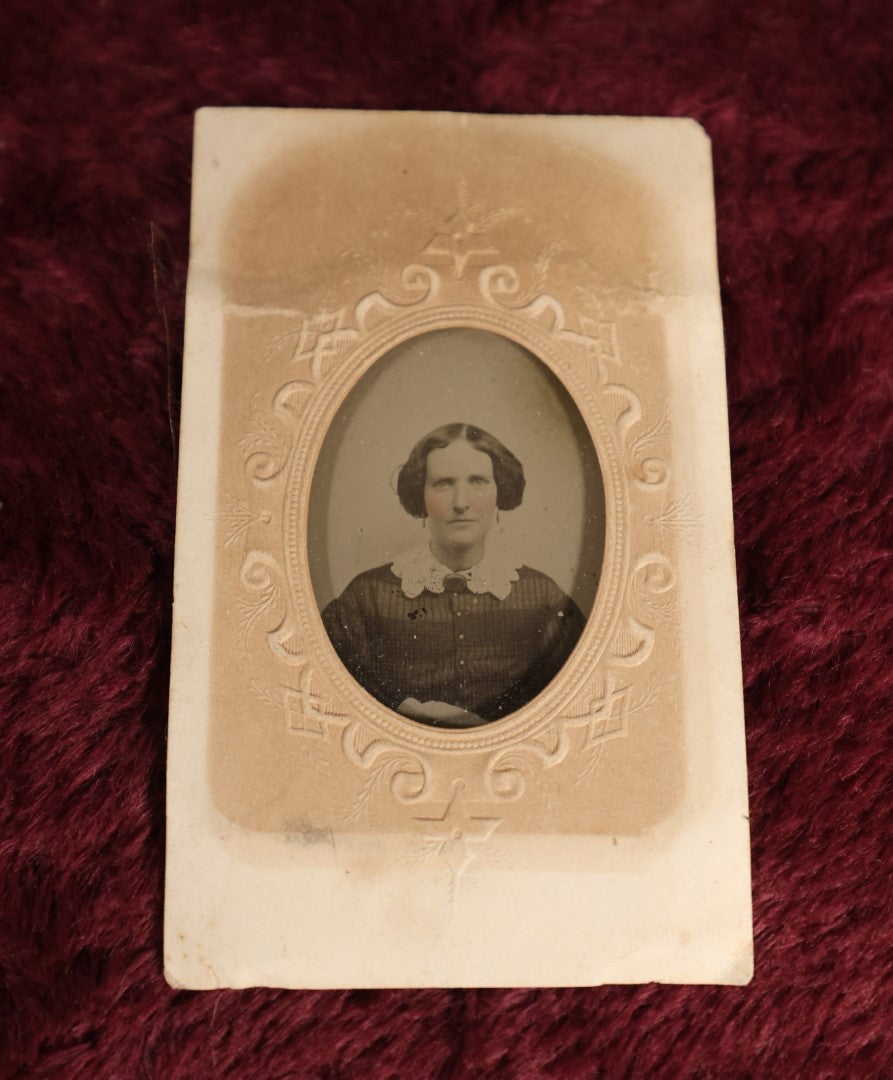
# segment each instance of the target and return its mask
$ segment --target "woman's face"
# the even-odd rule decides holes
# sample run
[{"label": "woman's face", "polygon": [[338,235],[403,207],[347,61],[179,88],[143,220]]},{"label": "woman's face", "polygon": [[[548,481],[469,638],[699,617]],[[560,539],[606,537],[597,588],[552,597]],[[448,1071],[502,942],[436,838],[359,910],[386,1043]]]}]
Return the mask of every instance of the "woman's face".
[{"label": "woman's face", "polygon": [[427,460],[424,500],[435,545],[449,551],[479,548],[482,556],[484,539],[494,521],[497,503],[497,491],[494,479],[492,461],[489,455],[477,449],[465,440],[457,440],[446,447],[430,451]]}]

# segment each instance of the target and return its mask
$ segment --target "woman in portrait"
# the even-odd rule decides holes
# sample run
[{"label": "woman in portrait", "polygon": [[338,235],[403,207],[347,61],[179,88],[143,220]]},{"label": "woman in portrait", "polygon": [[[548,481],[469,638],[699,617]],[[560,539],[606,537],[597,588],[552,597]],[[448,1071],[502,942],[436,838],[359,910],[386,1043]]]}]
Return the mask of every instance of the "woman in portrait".
[{"label": "woman in portrait", "polygon": [[545,574],[521,564],[500,545],[494,526],[500,513],[520,506],[526,482],[521,463],[500,441],[474,425],[453,422],[423,436],[397,474],[397,493],[404,511],[426,524],[426,541],[389,563],[358,575],[321,615],[335,650],[354,678],[381,703],[416,721],[444,728],[468,728],[501,718],[526,704],[550,683],[571,654],[585,622],[576,604]]}]

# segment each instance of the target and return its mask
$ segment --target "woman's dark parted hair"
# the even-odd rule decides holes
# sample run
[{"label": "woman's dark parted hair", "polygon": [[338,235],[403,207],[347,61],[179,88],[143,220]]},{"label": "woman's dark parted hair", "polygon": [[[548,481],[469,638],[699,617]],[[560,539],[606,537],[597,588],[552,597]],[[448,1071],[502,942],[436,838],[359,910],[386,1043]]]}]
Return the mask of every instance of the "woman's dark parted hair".
[{"label": "woman's dark parted hair", "polygon": [[465,440],[476,449],[487,454],[492,459],[494,478],[497,490],[497,508],[506,511],[514,509],[521,504],[525,483],[523,468],[520,462],[498,439],[476,426],[458,422],[441,426],[424,436],[413,448],[407,460],[400,469],[397,480],[397,494],[404,509],[413,517],[422,518],[426,516],[424,494],[428,456],[433,450],[445,448],[455,441]]}]

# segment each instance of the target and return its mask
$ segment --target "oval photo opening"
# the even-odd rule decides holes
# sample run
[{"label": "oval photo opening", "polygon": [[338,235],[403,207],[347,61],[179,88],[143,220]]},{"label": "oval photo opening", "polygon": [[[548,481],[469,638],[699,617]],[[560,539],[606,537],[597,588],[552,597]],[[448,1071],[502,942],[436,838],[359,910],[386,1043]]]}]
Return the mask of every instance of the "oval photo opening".
[{"label": "oval photo opening", "polygon": [[559,379],[527,349],[500,335],[477,328],[437,330],[408,340],[381,357],[350,391],[324,439],[311,490],[308,547],[312,583],[327,634],[349,674],[380,703],[414,722],[451,730],[475,728],[508,716],[535,698],[560,672],[578,642],[596,597],[605,540],[604,488],[596,453],[582,416]]}]

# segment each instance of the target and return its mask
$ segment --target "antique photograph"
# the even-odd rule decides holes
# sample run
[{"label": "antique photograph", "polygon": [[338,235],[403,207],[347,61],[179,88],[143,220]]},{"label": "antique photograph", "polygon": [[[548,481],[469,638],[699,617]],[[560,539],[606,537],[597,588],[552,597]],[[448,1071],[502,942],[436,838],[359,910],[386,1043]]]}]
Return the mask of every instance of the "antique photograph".
[{"label": "antique photograph", "polygon": [[197,122],[172,651],[165,973],[176,986],[555,986],[643,980],[745,982],[752,972],[746,784],[723,375],[709,146],[700,129],[684,120],[241,110],[205,110]]},{"label": "antique photograph", "polygon": [[311,511],[311,554],[314,583],[325,629],[338,656],[353,678],[380,703],[418,723],[445,728],[471,728],[506,717],[534,699],[559,673],[580,638],[597,589],[604,536],[604,495],[594,448],[577,409],[558,379],[528,349],[489,331],[458,327],[415,337],[379,360],[351,396],[327,439],[317,469]]}]

